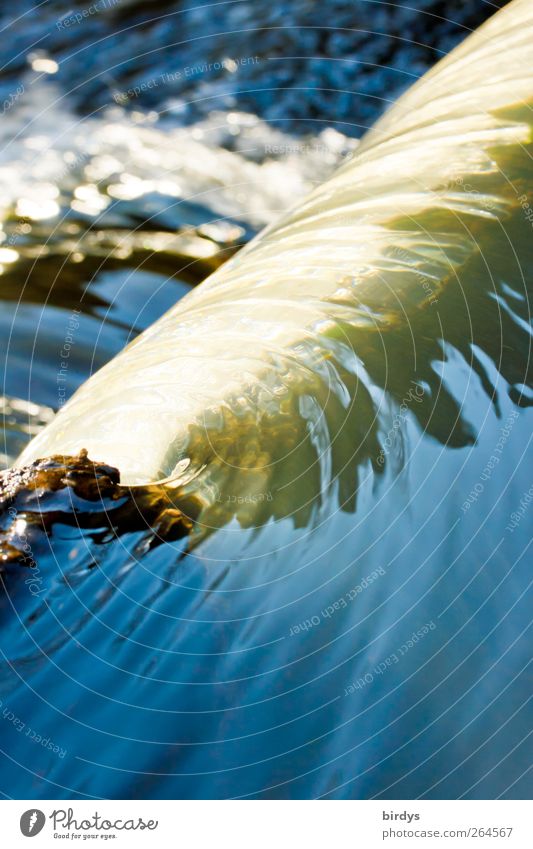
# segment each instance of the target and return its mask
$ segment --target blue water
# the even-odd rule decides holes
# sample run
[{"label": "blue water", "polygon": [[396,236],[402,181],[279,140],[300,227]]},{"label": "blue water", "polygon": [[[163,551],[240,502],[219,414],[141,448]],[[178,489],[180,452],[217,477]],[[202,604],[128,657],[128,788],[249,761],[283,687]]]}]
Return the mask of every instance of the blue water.
[{"label": "blue water", "polygon": [[[31,542],[38,569],[9,568],[0,605],[0,701],[1,793],[11,798],[527,798],[531,793],[530,755],[531,700],[530,643],[531,411],[518,389],[528,382],[529,336],[519,321],[527,316],[525,288],[503,246],[495,284],[513,314],[497,323],[484,289],[467,313],[454,302],[441,304],[447,346],[425,349],[425,326],[417,327],[422,373],[442,376],[442,404],[430,423],[410,410],[402,421],[402,440],[393,439],[394,472],[376,476],[367,462],[358,469],[357,510],[338,510],[338,493],[331,493],[306,528],[282,518],[254,532],[230,524],[190,554],[184,541],[148,549],[146,532],[97,536],[57,522],[52,535]],[[15,198],[5,209],[6,242],[20,255],[4,267],[0,321],[7,418],[2,448],[6,466],[58,402],[57,368],[73,310],[80,310],[66,381],[67,395],[208,273],[206,259],[192,265],[184,244],[155,251],[148,234],[191,233],[215,246],[215,264],[293,200],[288,175],[298,174],[298,192],[326,174],[343,155],[344,146],[405,86],[405,74],[417,76],[457,39],[493,9],[479,2],[467,13],[455,4],[415,4],[460,23],[428,23],[427,15],[383,4],[331,2],[331,18],[340,30],[321,28],[324,4],[295,3],[273,7],[243,2],[184,12],[186,38],[205,31],[208,51],[195,42],[172,48],[174,5],[158,6],[155,23],[138,25],[149,13],[133,3],[74,27],[70,36],[55,24],[74,7],[56,4],[10,24],[1,52],[12,61],[1,85],[27,79],[27,115],[11,109],[3,117],[7,139],[22,127],[24,143],[4,149],[1,167]],[[176,83],[175,91],[154,89],[110,115],[112,95],[165,70],[257,51],[268,58],[305,54],[308,58],[246,66],[238,87],[229,75]],[[280,156],[276,173],[264,171],[266,144],[294,144],[304,131],[319,139],[319,151]],[[26,58],[30,42],[42,37],[46,57],[58,62],[58,70],[31,86]],[[23,232],[14,206],[32,190],[41,210],[49,198],[59,209]],[[413,365],[393,338],[387,362],[402,387]],[[347,59],[394,65],[394,72],[328,61],[336,52]],[[520,221],[521,269],[532,268],[526,220]],[[473,314],[476,368],[471,367],[465,329]],[[76,195],[80,185],[98,186],[96,206]],[[46,106],[37,135],[27,128],[39,101]],[[374,31],[353,43],[342,28],[348,24]],[[200,232],[222,216],[234,230]],[[244,198],[215,184],[245,182]],[[181,157],[163,175],[160,165],[170,150]],[[123,237],[137,226],[138,242],[124,251]],[[211,98],[222,114],[204,126]],[[259,36],[235,30],[281,25]],[[75,156],[63,173],[53,156]],[[108,38],[106,53],[89,47],[98,38]],[[325,125],[336,126],[339,136],[319,137]],[[181,202],[201,195],[200,211]],[[405,49],[396,46],[398,32],[410,40]],[[34,248],[44,243],[50,251],[36,259]],[[293,90],[310,77],[313,91]],[[279,96],[268,92],[280,84],[290,90]],[[370,379],[381,386],[379,361]]]}]

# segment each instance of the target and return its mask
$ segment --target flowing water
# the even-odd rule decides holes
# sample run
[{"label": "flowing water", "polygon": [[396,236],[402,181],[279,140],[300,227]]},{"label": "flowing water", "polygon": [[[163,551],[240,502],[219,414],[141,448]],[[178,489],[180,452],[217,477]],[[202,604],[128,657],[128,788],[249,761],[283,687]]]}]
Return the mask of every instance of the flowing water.
[{"label": "flowing water", "polygon": [[[391,219],[403,240],[377,266],[371,247],[356,260],[364,287],[355,330],[340,321],[340,338],[328,336],[332,361],[319,376],[329,395],[306,382],[319,326],[296,344],[291,365],[280,355],[273,368],[282,384],[298,356],[303,367],[287,411],[291,425],[267,434],[269,475],[256,475],[243,458],[250,446],[235,438],[236,408],[231,408],[233,441],[212,446],[225,472],[210,471],[204,487],[210,511],[203,525],[219,528],[192,549],[184,539],[160,543],[140,525],[116,534],[108,526],[54,519],[51,535],[31,534],[15,511],[18,539],[28,543],[27,563],[6,566],[1,616],[0,728],[5,795],[16,797],[453,797],[528,796],[528,748],[528,535],[530,492],[528,392],[531,219],[526,203],[497,193],[481,162],[476,182],[450,186],[447,218],[425,218],[427,262],[433,233],[448,232],[455,245],[450,271],[463,285],[439,289],[442,259],[433,253],[434,275],[422,275],[407,301],[388,296],[380,280],[407,287],[420,262],[419,245],[408,236],[424,212],[416,203]],[[0,160],[2,217],[3,464],[7,467],[84,380],[341,163],[338,186],[351,166],[361,129],[465,31],[494,9],[486,4],[443,20],[441,3],[419,3],[418,11],[364,3],[330,3],[337,30],[321,26],[314,3],[278,4],[274,10],[239,1],[208,12],[160,4],[152,15],[126,2],[65,26],[74,9],[47,3],[38,13],[5,20],[9,34]],[[181,453],[161,459],[157,419],[147,434],[133,415],[109,425],[141,469],[169,475]],[[528,181],[531,139],[519,135],[523,115],[514,115],[519,133],[500,140],[496,161],[515,188]],[[187,356],[213,344],[211,327],[184,332],[182,374],[190,398],[209,389],[209,367],[197,373]],[[335,221],[327,221],[328,189],[306,204],[328,246],[355,199],[336,200]],[[326,275],[346,246],[339,240],[331,264],[322,244],[310,248],[297,213],[289,221],[307,247],[295,255],[302,266]],[[384,175],[369,154],[362,205],[373,236],[372,197]],[[257,260],[256,290],[265,268],[292,267],[272,239]],[[244,339],[236,331],[229,359],[239,347],[243,374],[254,369],[253,328]],[[290,336],[303,304],[283,304],[275,317]],[[345,279],[332,302],[341,318],[351,293]],[[101,385],[101,395],[133,392],[126,373],[123,387]],[[215,374],[224,373],[224,349],[210,357]],[[422,164],[422,175],[430,185],[435,163]],[[463,265],[473,240],[481,250]],[[103,39],[107,50],[89,50]]]}]

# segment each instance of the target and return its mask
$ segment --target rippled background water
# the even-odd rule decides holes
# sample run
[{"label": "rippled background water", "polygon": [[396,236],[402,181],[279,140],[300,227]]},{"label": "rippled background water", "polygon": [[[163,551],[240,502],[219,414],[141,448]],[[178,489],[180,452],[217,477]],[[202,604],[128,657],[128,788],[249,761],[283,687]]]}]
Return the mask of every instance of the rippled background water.
[{"label": "rippled background water", "polygon": [[[502,543],[502,524],[491,525],[493,511],[506,520],[531,482],[520,460],[528,443],[528,420],[514,419],[506,464],[486,487],[466,549],[453,536],[458,506],[478,480],[486,458],[428,441],[418,450],[423,459],[408,481],[399,477],[379,512],[371,511],[372,488],[362,489],[357,511],[311,542],[279,523],[275,552],[249,533],[231,541],[215,536],[199,557],[180,557],[179,545],[142,552],[142,534],[101,542],[61,526],[39,554],[37,584],[12,574],[1,602],[0,639],[4,660],[0,677],[1,792],[10,797],[371,797],[527,796],[528,659],[522,636],[528,623],[526,521]],[[405,6],[371,0],[312,2],[135,3],[29,3],[1,11],[0,236],[0,325],[4,426],[0,460],[6,468],[24,444],[89,375],[355,149],[361,132],[410,84],[498,5],[420,0]],[[469,396],[469,413],[488,447],[497,442],[513,405],[505,398],[497,416],[477,386]],[[459,390],[467,379],[464,365],[450,357],[446,379]],[[408,486],[419,493],[416,517],[403,508],[402,494]],[[67,373],[58,379],[65,344],[70,345]],[[420,628],[424,635],[402,649]],[[487,363],[488,381],[498,379]],[[371,673],[381,663],[388,674]]]}]

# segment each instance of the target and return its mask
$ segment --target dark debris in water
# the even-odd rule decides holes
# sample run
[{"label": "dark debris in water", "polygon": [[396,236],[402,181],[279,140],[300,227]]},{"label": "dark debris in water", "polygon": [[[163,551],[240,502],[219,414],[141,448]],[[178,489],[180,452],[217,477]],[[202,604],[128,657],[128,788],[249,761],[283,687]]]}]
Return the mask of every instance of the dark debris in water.
[{"label": "dark debris in water", "polygon": [[184,538],[190,534],[200,510],[200,504],[194,497],[158,484],[130,487],[120,485],[120,472],[112,466],[92,461],[83,449],[78,456],[55,456],[37,461],[28,467],[11,469],[0,473],[0,572],[5,572],[10,565],[36,566],[35,559],[43,548],[43,543],[56,523],[107,534],[111,531],[117,535],[144,530],[150,535],[150,547]]}]

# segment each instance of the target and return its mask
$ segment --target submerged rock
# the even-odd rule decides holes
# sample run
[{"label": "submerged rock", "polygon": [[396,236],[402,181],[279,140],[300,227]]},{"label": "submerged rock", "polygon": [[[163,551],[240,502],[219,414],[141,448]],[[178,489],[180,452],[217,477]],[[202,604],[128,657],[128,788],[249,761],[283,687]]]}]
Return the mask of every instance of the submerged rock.
[{"label": "submerged rock", "polygon": [[111,466],[90,461],[86,451],[82,451],[76,457],[56,456],[36,462],[25,468],[13,469],[0,473],[0,572],[15,563],[35,567],[38,552],[43,550],[43,534],[51,534],[55,525],[62,524],[93,531],[100,539],[110,531],[117,535],[139,530],[149,530],[150,545],[181,539],[191,533],[200,505],[197,499],[159,485],[131,488],[120,485],[120,472]]}]

